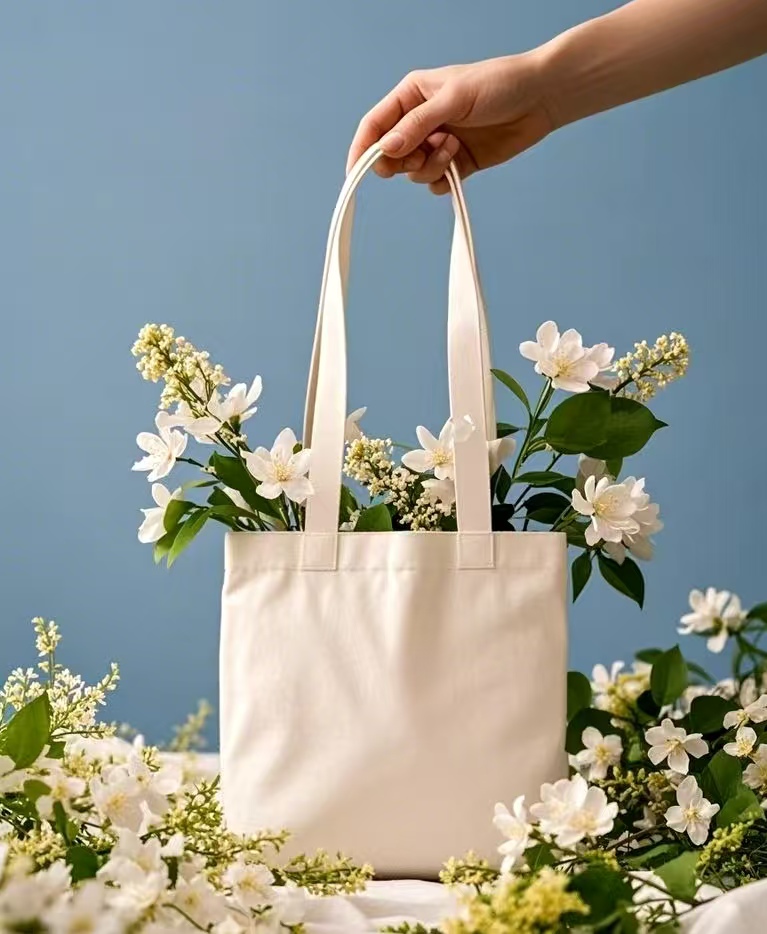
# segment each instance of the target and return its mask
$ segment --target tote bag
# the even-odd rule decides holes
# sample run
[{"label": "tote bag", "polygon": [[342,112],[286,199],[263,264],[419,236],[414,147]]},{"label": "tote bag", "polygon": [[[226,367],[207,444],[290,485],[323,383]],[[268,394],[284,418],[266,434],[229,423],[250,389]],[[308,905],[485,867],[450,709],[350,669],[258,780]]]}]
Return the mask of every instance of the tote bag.
[{"label": "tote bag", "polygon": [[304,445],[311,448],[310,478],[316,492],[307,502],[304,532],[238,532],[227,534],[220,652],[222,795],[227,824],[237,833],[285,827],[294,833],[287,852],[342,851],[357,861],[371,862],[380,876],[434,878],[444,860],[472,849],[495,862],[501,837],[492,825],[493,805],[524,793],[536,800],[540,784],[566,775],[564,751],[566,636],[566,542],[561,533],[492,532],[488,442],[496,435],[485,315],[460,177],[453,164],[448,171],[455,217],[448,300],[448,366],[451,416],[471,418],[476,430],[455,448],[457,532],[338,532],[346,407],[345,295],[355,188],[381,153],[374,145],[348,174],[331,222],[307,400]]}]

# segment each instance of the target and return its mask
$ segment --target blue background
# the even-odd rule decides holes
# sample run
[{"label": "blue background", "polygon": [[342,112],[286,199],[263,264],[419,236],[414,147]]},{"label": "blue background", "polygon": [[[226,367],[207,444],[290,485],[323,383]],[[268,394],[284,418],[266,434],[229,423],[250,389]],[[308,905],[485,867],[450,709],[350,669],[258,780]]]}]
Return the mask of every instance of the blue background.
[{"label": "blue background", "polygon": [[[128,349],[145,321],[168,321],[242,381],[261,373],[266,386],[250,440],[268,444],[285,423],[298,429],[328,220],[341,182],[348,143],[361,114],[409,70],[524,50],[615,4],[571,0],[389,3],[165,0],[34,2],[4,5],[0,49],[0,313],[3,325],[3,451],[1,460],[2,669],[34,661],[28,619],[37,614],[56,617],[64,629],[63,657],[92,678],[114,658],[122,664],[123,682],[110,713],[160,738],[204,695],[216,702],[221,535],[211,527],[170,572],[154,566],[150,549],[135,540],[140,507],[150,505],[146,475],[131,473],[137,431],[152,428],[157,388],[140,380]],[[748,605],[767,598],[764,576],[765,350],[767,343],[767,127],[763,115],[767,61],[763,60],[565,129],[508,165],[472,179],[467,187],[493,328],[496,362],[535,389],[535,377],[516,349],[549,316],[623,352],[635,341],[677,328],[687,334],[695,355],[689,376],[657,399],[656,413],[670,424],[635,463],[666,520],[655,563],[647,568],[648,598],[644,613],[595,580],[571,613],[572,663],[580,668],[629,656],[636,647],[671,643],[691,586],[733,588]],[[368,405],[367,431],[407,439],[417,421],[438,429],[447,413],[444,329],[450,205],[405,182],[372,180],[365,186],[358,215],[352,288],[350,405]],[[519,417],[517,400],[500,388],[500,416]]]}]

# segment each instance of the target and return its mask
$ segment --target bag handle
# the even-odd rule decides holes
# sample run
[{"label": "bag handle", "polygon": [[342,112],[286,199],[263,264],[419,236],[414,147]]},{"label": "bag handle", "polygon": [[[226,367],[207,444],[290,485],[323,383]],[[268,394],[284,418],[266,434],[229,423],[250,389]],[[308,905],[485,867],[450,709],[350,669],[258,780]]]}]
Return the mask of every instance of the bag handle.
[{"label": "bag handle", "polygon": [[[495,438],[495,420],[487,322],[469,222],[458,169],[451,161],[447,173],[456,218],[451,255],[448,312],[448,365],[451,416],[459,419],[469,415],[476,428],[467,440],[456,445],[455,454],[456,511],[459,531],[487,533],[491,530],[488,441]],[[337,533],[346,413],[346,356],[345,309],[355,192],[365,174],[383,154],[376,143],[362,155],[348,174],[341,191],[331,221],[309,379],[304,430],[304,445],[312,448],[311,480],[316,492],[308,499],[305,526],[307,533]]]}]

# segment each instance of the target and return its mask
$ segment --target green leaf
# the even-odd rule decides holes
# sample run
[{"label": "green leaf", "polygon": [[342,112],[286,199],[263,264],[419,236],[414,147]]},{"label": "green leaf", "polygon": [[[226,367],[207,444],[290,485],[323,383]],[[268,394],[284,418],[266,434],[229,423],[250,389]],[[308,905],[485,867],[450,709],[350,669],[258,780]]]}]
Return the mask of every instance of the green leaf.
[{"label": "green leaf", "polygon": [[767,603],[761,603],[752,608],[747,615],[747,619],[757,619],[767,623]]},{"label": "green leaf", "polygon": [[522,430],[522,427],[503,422],[498,422],[496,426],[496,433],[498,438],[502,438],[516,433]]},{"label": "green leaf", "polygon": [[654,868],[653,872],[662,879],[671,897],[689,901],[694,899],[697,887],[695,870],[699,854],[695,851],[686,851],[674,859]]},{"label": "green leaf", "polygon": [[588,548],[585,538],[585,531],[589,523],[572,522],[564,529],[568,544],[584,550]]},{"label": "green leaf", "polygon": [[509,474],[505,467],[501,465],[496,472],[493,478],[493,493],[499,503],[503,503],[508,495],[512,482]]},{"label": "green leaf", "polygon": [[[686,660],[689,674],[695,674],[705,682],[712,684],[716,684],[716,679],[698,664],[692,661]],[[659,648],[648,648],[635,653],[636,659],[652,665],[659,656],[663,654],[663,650]]]},{"label": "green leaf", "polygon": [[591,575],[592,569],[592,560],[590,552],[584,551],[572,561],[571,571],[573,598],[573,602],[575,602],[587,583]]},{"label": "green leaf", "polygon": [[632,886],[621,872],[601,866],[593,865],[572,877],[568,890],[579,894],[590,910],[588,917],[589,925],[595,925],[614,913],[620,905],[632,903]]},{"label": "green leaf", "polygon": [[592,699],[592,693],[590,681],[583,673],[575,671],[569,671],[567,674],[567,720],[569,721],[581,710],[590,706]]},{"label": "green leaf", "polygon": [[606,711],[593,708],[583,708],[568,723],[566,735],[566,751],[573,755],[583,749],[582,734],[584,729],[589,726],[593,726],[604,735],[613,734],[617,735],[621,732],[612,725],[613,715]]},{"label": "green leaf", "polygon": [[607,460],[606,465],[607,472],[614,478],[618,478],[620,474],[623,464],[623,458],[612,458]]},{"label": "green leaf", "polygon": [[550,845],[543,843],[539,843],[528,848],[525,852],[525,859],[530,869],[534,871],[545,866],[555,865],[557,860],[553,853]]},{"label": "green leaf", "polygon": [[716,695],[704,695],[692,699],[689,717],[690,731],[706,734],[718,732],[723,730],[723,721],[726,714],[732,710],[737,709],[737,705],[730,701]]},{"label": "green leaf", "polygon": [[258,513],[280,519],[282,518],[276,500],[268,500],[256,493],[256,483],[247,470],[243,462],[239,458],[215,453],[211,456],[210,465],[218,478],[227,486],[240,492],[247,503]]},{"label": "green leaf", "polygon": [[627,596],[638,604],[640,608],[643,607],[645,590],[643,574],[637,564],[629,557],[625,558],[623,564],[619,564],[598,551],[597,555],[600,572],[605,581],[618,591]]},{"label": "green leaf", "polygon": [[742,784],[736,793],[725,802],[716,817],[717,827],[724,827],[733,823],[745,821],[751,819],[758,819],[764,816],[759,800],[752,789]]},{"label": "green leaf", "polygon": [[46,753],[46,757],[52,759],[61,759],[64,757],[65,749],[65,743],[62,741],[51,741],[47,752]]},{"label": "green leaf", "polygon": [[171,567],[175,561],[179,556],[199,533],[208,519],[211,513],[211,509],[201,509],[192,515],[180,526],[173,542],[169,550],[167,559],[168,567]]},{"label": "green leaf", "polygon": [[341,491],[339,520],[339,524],[349,521],[351,514],[359,509],[358,503],[352,491],[346,486],[342,484]]},{"label": "green leaf", "polygon": [[99,868],[100,864],[98,856],[96,852],[88,846],[80,845],[75,845],[68,848],[66,854],[66,862],[71,868],[71,877],[73,883],[77,883],[83,880],[95,877]]},{"label": "green leaf", "polygon": [[567,481],[574,482],[572,479],[561,473],[554,471],[532,471],[523,473],[514,478],[513,483],[526,484],[535,487],[542,487],[551,486],[558,482]]},{"label": "green leaf", "polygon": [[47,693],[43,693],[20,709],[7,724],[3,733],[2,753],[10,757],[18,769],[26,768],[34,763],[50,740],[51,718],[51,709]]},{"label": "green leaf", "polygon": [[570,506],[570,500],[558,493],[548,492],[533,494],[523,504],[527,511],[527,516],[530,520],[546,524],[553,524]]},{"label": "green leaf", "polygon": [[171,500],[167,505],[163,519],[163,523],[166,533],[173,531],[180,523],[184,515],[197,506],[192,502],[181,500]]},{"label": "green leaf", "polygon": [[35,779],[30,779],[24,782],[23,788],[25,796],[34,803],[40,798],[50,793],[50,787],[43,781]]},{"label": "green leaf", "polygon": [[681,696],[688,684],[688,675],[686,663],[678,645],[660,655],[653,664],[650,676],[650,688],[653,699],[661,707],[671,703]]},{"label": "green leaf", "polygon": [[719,750],[712,757],[700,775],[699,784],[707,799],[722,806],[739,792],[743,786],[742,779],[742,769],[739,759]]},{"label": "green leaf", "polygon": [[354,531],[367,532],[392,531],[392,524],[391,515],[388,508],[385,504],[379,504],[362,510],[356,524]]},{"label": "green leaf", "polygon": [[171,531],[167,533],[155,543],[153,549],[154,561],[159,564],[168,554],[171,548],[181,526],[178,526]]},{"label": "green leaf", "polygon": [[656,418],[647,407],[636,401],[599,392],[590,392],[570,396],[557,406],[549,416],[544,437],[548,444],[560,453],[571,454],[583,453],[593,457],[609,460],[630,456],[643,448],[654,432],[666,424]]},{"label": "green leaf", "polygon": [[521,386],[512,376],[500,369],[492,369],[491,371],[495,377],[520,399],[528,412],[531,412],[531,407],[527,395]]},{"label": "green leaf", "polygon": [[635,854],[625,858],[625,862],[632,868],[639,868],[653,863],[661,857],[671,854],[677,855],[680,848],[678,843],[667,843],[652,844],[646,848],[636,852]]}]

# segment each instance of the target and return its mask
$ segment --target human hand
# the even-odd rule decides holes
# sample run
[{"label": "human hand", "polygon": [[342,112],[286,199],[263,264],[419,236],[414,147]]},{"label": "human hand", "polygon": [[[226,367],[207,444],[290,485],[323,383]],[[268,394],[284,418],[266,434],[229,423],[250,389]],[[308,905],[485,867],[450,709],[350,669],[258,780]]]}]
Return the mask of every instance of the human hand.
[{"label": "human hand", "polygon": [[354,137],[348,156],[347,171],[369,146],[380,140],[384,154],[375,165],[375,170],[382,178],[405,172],[412,181],[428,184],[434,193],[443,194],[450,190],[444,173],[450,160],[454,159],[462,177],[505,162],[543,139],[555,127],[546,103],[540,65],[534,52],[463,65],[448,66],[409,74],[363,118]]}]

